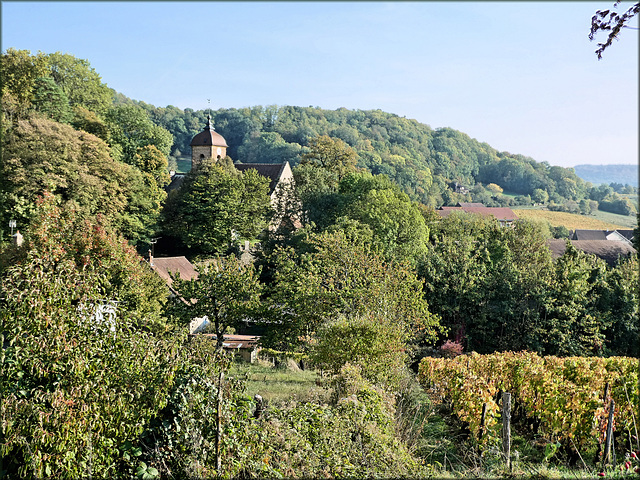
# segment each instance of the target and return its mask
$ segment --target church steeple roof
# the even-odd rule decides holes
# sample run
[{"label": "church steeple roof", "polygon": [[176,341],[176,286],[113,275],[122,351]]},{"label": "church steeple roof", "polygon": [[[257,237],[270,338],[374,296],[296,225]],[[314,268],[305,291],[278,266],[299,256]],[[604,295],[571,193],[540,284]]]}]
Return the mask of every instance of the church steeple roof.
[{"label": "church steeple roof", "polygon": [[207,117],[207,122],[202,132],[199,133],[192,139],[191,146],[205,146],[228,147],[225,140],[221,135],[216,132],[211,124],[211,118],[209,114]]}]

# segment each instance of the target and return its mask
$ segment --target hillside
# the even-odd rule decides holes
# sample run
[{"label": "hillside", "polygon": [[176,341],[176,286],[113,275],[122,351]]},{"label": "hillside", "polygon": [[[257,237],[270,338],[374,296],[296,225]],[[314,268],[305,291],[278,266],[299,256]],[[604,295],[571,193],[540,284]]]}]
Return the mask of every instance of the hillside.
[{"label": "hillside", "polygon": [[[246,163],[275,163],[287,160],[294,167],[308,149],[310,140],[323,134],[342,140],[357,153],[358,165],[374,174],[384,174],[398,184],[411,199],[433,207],[469,200],[469,196],[456,193],[456,184],[469,190],[473,200],[489,206],[530,205],[533,195],[543,195],[558,204],[589,198],[589,186],[570,169],[539,162],[525,155],[502,152],[453,128],[433,128],[417,121],[379,110],[328,110],[315,107],[281,106],[276,105],[221,109],[209,112],[173,107],[160,108],[119,95],[115,97],[116,104],[136,105],[147,111],[153,122],[171,132],[174,138],[170,157],[175,169],[179,161],[189,155],[191,139],[201,130],[209,113],[216,131],[224,137],[228,145],[227,154],[235,161]],[[488,187],[492,183],[519,196],[515,198],[496,198]]]},{"label": "hillside", "polygon": [[628,164],[629,165],[621,164],[617,165],[576,165],[574,169],[577,175],[585,181],[593,183],[594,185],[615,183],[623,185],[629,184],[634,187],[638,187],[638,180],[639,174],[638,165]]}]

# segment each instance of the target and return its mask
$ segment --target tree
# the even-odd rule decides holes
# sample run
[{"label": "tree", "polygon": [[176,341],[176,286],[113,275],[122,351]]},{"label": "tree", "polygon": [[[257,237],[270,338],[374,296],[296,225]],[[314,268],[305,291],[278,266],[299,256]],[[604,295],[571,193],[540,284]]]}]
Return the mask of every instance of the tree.
[{"label": "tree", "polygon": [[544,190],[540,189],[534,189],[531,197],[534,202],[542,204],[546,203],[548,201],[549,197],[548,193]]},{"label": "tree", "polygon": [[368,246],[348,238],[342,231],[309,236],[298,255],[292,247],[277,248],[267,261],[266,269],[271,270],[272,281],[265,296],[268,307],[266,314],[276,327],[263,338],[268,344],[281,349],[307,348],[319,327],[328,321],[337,319],[341,316],[352,318],[367,316],[371,318],[382,318],[401,329],[407,329],[412,336],[421,338],[428,342],[434,339],[440,328],[438,318],[429,312],[429,307],[422,293],[422,283],[408,264],[404,262],[385,262],[382,257],[371,251]]},{"label": "tree", "polygon": [[162,408],[172,381],[177,353],[176,335],[162,336],[149,332],[162,301],[166,298],[166,288],[123,240],[98,224],[89,224],[71,212],[63,212],[56,206],[54,197],[47,195],[39,202],[37,219],[25,233],[25,244],[14,254],[9,266],[0,273],[0,328],[3,344],[0,366],[0,420],[2,424],[2,453],[4,474],[13,478],[58,476],[62,478],[77,478],[85,476],[117,477],[122,458],[121,445],[136,440],[149,420]]},{"label": "tree", "polygon": [[168,161],[166,156],[154,145],[147,145],[143,147],[139,147],[134,157],[134,165],[140,170],[151,175],[161,189],[170,184],[170,179],[168,171]]},{"label": "tree", "polygon": [[544,333],[540,328],[540,312],[546,286],[552,271],[551,255],[546,245],[546,238],[539,226],[522,221],[517,223],[514,228],[501,227],[496,220],[456,212],[432,226],[432,242],[428,252],[419,268],[419,272],[425,283],[425,294],[434,313],[440,315],[444,326],[449,328],[451,339],[465,344],[466,350],[487,353],[497,350],[507,350],[530,349],[540,351]]},{"label": "tree", "polygon": [[29,50],[18,50],[10,48],[1,54],[2,85],[1,90],[2,94],[3,106],[5,110],[7,106],[12,105],[11,112],[21,116],[30,108],[36,86],[36,80],[47,74],[46,63],[46,57],[42,53],[32,56]]},{"label": "tree", "polygon": [[422,215],[416,203],[410,201],[407,195],[400,191],[399,187],[382,175],[373,176],[368,173],[352,173],[343,178],[339,186],[339,194],[340,216],[357,221],[369,227],[372,232],[372,246],[389,259],[403,259],[413,263],[426,252],[429,231]]},{"label": "tree", "polygon": [[150,235],[150,231],[157,220],[165,192],[159,188],[155,180],[133,167],[110,159],[110,151],[106,143],[93,135],[33,114],[28,118],[21,121],[3,137],[3,161],[0,167],[0,194],[4,200],[0,214],[4,218],[11,214],[22,225],[28,224],[31,218],[31,209],[22,207],[34,204],[37,196],[48,190],[65,204],[78,210],[81,215],[88,218],[101,214],[108,218],[119,231],[133,241],[138,241]]},{"label": "tree", "polygon": [[112,103],[113,90],[103,83],[99,74],[92,68],[87,60],[77,58],[72,55],[56,52],[47,55],[47,65],[51,77],[62,90],[68,98],[71,106],[81,106],[95,113],[104,114]]},{"label": "tree", "polygon": [[122,160],[126,163],[135,165],[135,156],[138,152],[138,149],[151,145],[155,146],[163,155],[168,156],[173,142],[173,137],[167,130],[154,124],[145,110],[135,105],[117,105],[108,110],[105,117],[109,130],[111,145],[117,144],[122,152]]},{"label": "tree", "polygon": [[327,135],[321,135],[309,141],[309,152],[302,155],[301,163],[314,165],[325,169],[335,173],[340,179],[350,172],[356,172],[357,153],[343,141],[336,138],[332,138]]},{"label": "tree", "polygon": [[225,258],[220,258],[198,267],[198,276],[188,281],[180,279],[179,275],[174,275],[172,287],[177,293],[179,297],[175,299],[172,311],[176,313],[185,324],[195,318],[207,317],[213,328],[213,332],[216,336],[218,349],[222,349],[225,333],[232,333],[241,326],[243,321],[252,317],[252,312],[258,307],[261,288],[258,278],[259,273],[252,264],[245,264],[232,255]]},{"label": "tree", "polygon": [[72,115],[69,105],[69,101],[67,97],[60,87],[49,77],[41,77],[36,80],[33,104],[37,111],[57,122],[64,123],[69,123],[71,119]]},{"label": "tree", "polygon": [[225,168],[212,160],[207,160],[189,172],[180,188],[168,198],[164,211],[163,229],[169,234],[181,239],[187,247],[202,253],[224,253],[230,246],[235,235],[239,239],[253,239],[266,228],[272,212],[270,204],[268,179],[259,175],[256,171],[251,169],[244,173],[238,171],[232,166]]},{"label": "tree", "polygon": [[494,183],[490,183],[487,185],[487,189],[493,193],[494,195],[498,195],[502,193],[503,192],[503,188],[498,185]]},{"label": "tree", "polygon": [[598,310],[597,303],[606,278],[606,266],[603,260],[579,251],[568,240],[565,252],[555,263],[553,276],[547,290],[543,307],[541,327],[545,334],[542,338],[543,353],[548,355],[569,356],[589,356],[602,354],[605,346],[605,330],[610,327],[611,319]]},{"label": "tree", "polygon": [[[614,11],[610,10],[597,10],[591,21],[591,27],[589,35],[589,39],[593,41],[597,34],[602,31],[607,32],[607,40],[603,43],[598,43],[598,47],[595,52],[600,60],[605,49],[609,47],[619,36],[623,28],[629,28],[628,25],[632,18],[640,12],[640,3],[636,3],[621,15]],[[621,2],[618,0],[613,3],[613,8],[616,8]]]},{"label": "tree", "polygon": [[397,387],[407,364],[407,344],[410,338],[406,325],[399,325],[384,316],[380,316],[373,314],[366,314],[361,316],[349,317],[343,316],[325,323],[318,329],[316,340],[313,344],[310,351],[310,358],[314,364],[321,366],[334,374],[338,374],[345,364],[360,366],[363,377],[375,384],[390,387]]}]

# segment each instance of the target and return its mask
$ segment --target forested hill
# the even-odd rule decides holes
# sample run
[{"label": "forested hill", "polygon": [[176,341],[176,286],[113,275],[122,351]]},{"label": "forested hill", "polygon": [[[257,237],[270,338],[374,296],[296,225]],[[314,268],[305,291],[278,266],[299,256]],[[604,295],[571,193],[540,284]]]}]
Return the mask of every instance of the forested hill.
[{"label": "forested hill", "polygon": [[[210,112],[216,131],[224,136],[229,146],[227,153],[233,160],[247,163],[288,161],[295,166],[307,148],[309,140],[319,135],[326,135],[343,140],[357,152],[359,166],[366,168],[375,174],[385,174],[401,186],[413,199],[434,207],[470,199],[454,192],[455,182],[471,190],[473,201],[482,202],[488,205],[530,203],[535,194],[559,204],[589,198],[589,186],[577,176],[573,170],[550,165],[519,154],[498,151],[486,143],[482,143],[455,129],[443,128],[434,129],[417,121],[379,110],[328,110],[317,107],[273,106],[214,110]],[[204,126],[208,112],[203,110],[182,109],[172,106],[160,108],[116,94],[115,103],[133,103],[145,109],[155,123],[169,130],[175,136],[171,154],[174,160],[190,153],[190,141]],[[496,197],[495,192],[486,187],[491,184],[522,197]]]},{"label": "forested hill", "polygon": [[618,184],[622,186],[628,184],[638,188],[639,165],[623,164],[616,165],[576,165],[574,169],[577,175],[585,181],[593,183],[594,185],[603,184]]}]

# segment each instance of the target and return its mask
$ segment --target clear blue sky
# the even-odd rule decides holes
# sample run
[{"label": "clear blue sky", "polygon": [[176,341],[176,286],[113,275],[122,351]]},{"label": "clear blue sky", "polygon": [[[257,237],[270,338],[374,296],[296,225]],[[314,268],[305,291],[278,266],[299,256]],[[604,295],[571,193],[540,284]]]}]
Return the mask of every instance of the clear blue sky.
[{"label": "clear blue sky", "polygon": [[[269,105],[318,106],[322,108],[378,109],[417,120],[434,128],[453,127],[501,151],[518,153],[555,165],[638,163],[638,23],[637,18],[598,62],[594,52],[597,43],[588,41],[590,20],[596,10],[611,8],[613,0],[584,2],[86,2],[2,2],[2,50],[12,47],[48,53],[59,51],[87,59],[110,87],[132,98],[161,107],[171,105],[196,109],[211,108]],[[625,10],[633,2],[623,2],[617,10]]]}]

